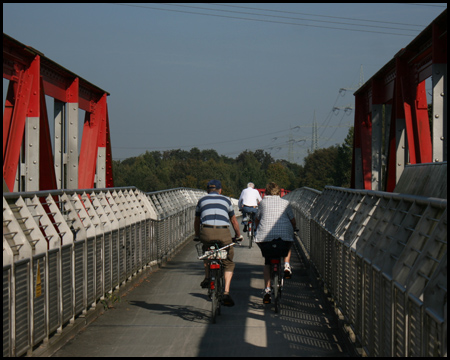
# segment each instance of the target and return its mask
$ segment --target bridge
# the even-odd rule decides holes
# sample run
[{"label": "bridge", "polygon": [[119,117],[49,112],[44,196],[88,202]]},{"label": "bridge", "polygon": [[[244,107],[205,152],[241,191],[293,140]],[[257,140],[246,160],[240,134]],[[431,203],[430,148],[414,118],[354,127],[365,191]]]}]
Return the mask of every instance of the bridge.
[{"label": "bridge", "polygon": [[[4,34],[4,77],[10,81],[4,112],[3,221],[3,356],[383,356],[447,356],[447,191],[446,10],[356,92],[355,130],[351,189],[328,186],[322,189],[298,188],[283,196],[291,202],[299,229],[293,258],[294,277],[287,282],[279,315],[261,303],[262,263],[259,248],[236,248],[236,270],[231,290],[237,306],[224,309],[216,325],[208,323],[208,300],[199,285],[203,277],[201,262],[197,260],[192,241],[195,205],[205,190],[181,188],[145,194],[135,187],[117,188],[113,183],[106,97],[110,94],[65,69],[35,50]],[[43,95],[54,97],[58,125],[52,149]],[[424,81],[432,77],[433,95],[431,127],[428,117]],[[87,111],[80,152],[77,144],[78,108]]]}]

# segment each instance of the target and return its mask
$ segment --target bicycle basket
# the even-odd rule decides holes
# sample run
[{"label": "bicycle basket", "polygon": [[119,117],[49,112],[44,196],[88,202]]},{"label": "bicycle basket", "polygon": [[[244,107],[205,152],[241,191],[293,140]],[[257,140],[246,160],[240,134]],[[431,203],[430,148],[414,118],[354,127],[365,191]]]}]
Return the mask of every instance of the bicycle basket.
[{"label": "bicycle basket", "polygon": [[205,258],[210,260],[213,259],[222,259],[222,260],[227,258],[228,253],[226,249],[217,251],[213,250],[203,251],[203,243],[199,243],[195,245],[197,250],[197,252],[199,257],[208,254],[210,255]]},{"label": "bicycle basket", "polygon": [[258,243],[262,253],[262,256],[268,258],[273,258],[286,257],[293,243],[294,242],[288,241],[284,241],[280,239],[276,239],[269,242],[264,242]]},{"label": "bicycle basket", "polygon": [[222,259],[222,260],[227,258],[228,252],[227,254],[227,250],[220,250],[218,251],[214,251],[214,253],[208,256],[207,259]]}]

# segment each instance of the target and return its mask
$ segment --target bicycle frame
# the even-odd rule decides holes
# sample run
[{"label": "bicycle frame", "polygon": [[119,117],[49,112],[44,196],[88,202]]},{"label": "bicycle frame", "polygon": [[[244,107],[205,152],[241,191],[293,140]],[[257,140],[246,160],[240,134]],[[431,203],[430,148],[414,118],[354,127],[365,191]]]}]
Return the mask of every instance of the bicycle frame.
[{"label": "bicycle frame", "polygon": [[254,222],[255,217],[255,213],[252,212],[247,214],[251,217],[250,218],[248,221],[248,230],[249,246],[250,250],[252,248],[253,238],[254,238],[255,224],[255,220]]}]

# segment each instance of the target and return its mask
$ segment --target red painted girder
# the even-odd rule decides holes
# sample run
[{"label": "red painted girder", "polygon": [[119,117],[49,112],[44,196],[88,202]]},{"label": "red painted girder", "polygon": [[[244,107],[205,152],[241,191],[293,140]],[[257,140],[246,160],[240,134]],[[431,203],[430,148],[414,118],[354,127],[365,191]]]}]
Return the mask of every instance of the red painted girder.
[{"label": "red painted girder", "polygon": [[426,93],[425,81],[422,81],[417,87],[415,102],[415,111],[416,131],[417,137],[416,141],[419,149],[419,163],[427,163],[432,162],[432,143],[429,119],[428,114],[428,109]]},{"label": "red painted girder", "polygon": [[20,153],[24,132],[26,119],[32,88],[33,75],[28,71],[21,71],[19,77],[12,117],[7,129],[2,129],[8,134],[4,138],[3,149],[4,147],[3,160],[3,177],[9,190],[12,191],[14,187],[15,178],[19,161]]},{"label": "red painted girder", "polygon": [[97,103],[91,104],[92,112],[86,114],[84,124],[80,153],[79,164],[79,188],[82,189],[93,188],[94,184],[97,160],[98,148],[101,143],[104,147],[106,143],[106,92]]},{"label": "red painted girder", "polygon": [[57,189],[57,185],[54,162],[50,132],[47,112],[45,99],[45,95],[43,89],[43,82],[41,77],[40,106],[40,131],[39,135],[40,139],[39,168],[39,190],[50,190]]},{"label": "red painted girder", "polygon": [[354,139],[354,151],[359,147],[361,154],[361,169],[364,189],[371,190],[372,188],[372,125],[371,116],[368,110],[369,108],[368,99],[363,93],[355,97],[356,110],[355,114]]},{"label": "red painted girder", "polygon": [[106,105],[106,187],[114,187],[113,175],[112,166],[112,154],[111,147],[110,134],[109,117],[107,103]]},{"label": "red painted girder", "polygon": [[[52,97],[63,102],[79,102],[79,108],[86,111],[90,111],[90,101],[98,102],[104,93],[109,94],[105,91],[75,74],[47,57],[36,49],[26,45],[3,33],[3,78],[10,80],[14,77],[18,70],[22,70],[28,68],[30,64],[37,55],[41,60],[41,70],[40,74],[43,78],[45,95]],[[70,88],[75,79],[78,79],[80,92],[79,99],[71,98]]]},{"label": "red painted girder", "polygon": [[14,87],[17,87],[17,83],[10,81],[8,87],[7,93],[5,101],[5,107],[3,121],[3,163],[5,163],[5,159],[6,149],[8,143],[8,139],[14,108],[14,94],[15,92]]},{"label": "red painted girder", "polygon": [[[386,180],[386,192],[393,192],[395,188],[396,184],[396,169],[397,165],[396,152],[396,139],[395,135],[396,133],[395,118],[391,118],[391,122],[389,138],[388,143],[389,141],[389,146],[387,163]],[[394,103],[392,112],[394,115],[394,109],[395,105]]]}]

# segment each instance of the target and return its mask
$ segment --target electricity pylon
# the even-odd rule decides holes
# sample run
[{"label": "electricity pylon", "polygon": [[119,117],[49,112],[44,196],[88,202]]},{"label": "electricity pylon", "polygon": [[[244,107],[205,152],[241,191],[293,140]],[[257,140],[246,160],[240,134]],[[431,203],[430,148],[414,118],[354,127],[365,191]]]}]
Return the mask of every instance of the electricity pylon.
[{"label": "electricity pylon", "polygon": [[315,113],[315,109],[314,112],[313,126],[312,133],[312,137],[311,152],[314,152],[318,147],[318,135],[316,118]]}]

